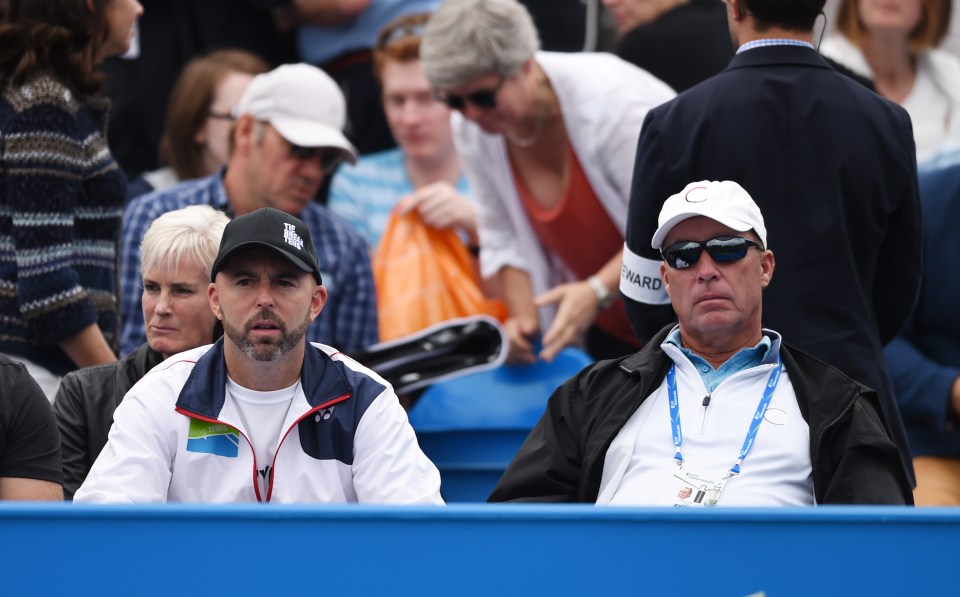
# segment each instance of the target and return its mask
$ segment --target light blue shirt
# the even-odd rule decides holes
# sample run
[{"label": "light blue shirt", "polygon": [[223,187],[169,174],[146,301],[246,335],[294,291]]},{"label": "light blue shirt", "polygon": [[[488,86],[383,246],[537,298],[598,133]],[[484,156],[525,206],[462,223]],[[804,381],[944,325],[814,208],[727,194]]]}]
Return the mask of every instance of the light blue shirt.
[{"label": "light blue shirt", "polygon": [[[404,165],[404,156],[402,150],[394,149],[362,156],[354,166],[345,164],[339,168],[331,184],[328,200],[329,209],[348,223],[363,236],[371,250],[375,250],[385,229],[391,213],[401,198],[415,191]],[[472,200],[473,194],[466,176],[462,174],[454,187],[457,192]]]},{"label": "light blue shirt", "polygon": [[777,350],[771,352],[772,342],[769,331],[765,329],[761,339],[754,347],[742,349],[733,355],[716,370],[704,359],[683,346],[681,342],[679,326],[676,326],[664,341],[678,347],[697,369],[708,391],[712,393],[721,382],[735,373],[760,365],[769,357],[775,357]]},{"label": "light blue shirt", "polygon": [[772,38],[768,39],[760,39],[751,41],[744,44],[739,47],[736,53],[739,54],[745,51],[759,47],[780,46],[795,46],[806,47],[812,50],[815,49],[813,45],[807,42],[793,39],[777,38]]}]

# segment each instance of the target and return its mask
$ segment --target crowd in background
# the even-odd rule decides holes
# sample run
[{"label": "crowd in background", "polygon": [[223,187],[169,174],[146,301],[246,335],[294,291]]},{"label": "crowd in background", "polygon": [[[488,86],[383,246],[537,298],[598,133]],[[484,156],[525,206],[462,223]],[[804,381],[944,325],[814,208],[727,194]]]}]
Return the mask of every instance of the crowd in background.
[{"label": "crowd in background", "polygon": [[[329,300],[306,337],[354,355],[383,340],[378,319],[391,297],[377,293],[374,272],[377,246],[393,220],[412,213],[426,229],[451,231],[471,256],[472,274],[485,298],[500,300],[510,363],[550,360],[566,346],[582,346],[595,360],[626,356],[644,345],[620,292],[624,245],[628,245],[638,139],[656,108],[725,69],[734,56],[726,2],[719,0],[526,0],[533,23],[515,20],[514,47],[472,50],[463,43],[462,22],[429,19],[441,0],[83,0],[0,0],[0,373],[0,425],[36,428],[35,445],[12,445],[0,427],[0,497],[59,497],[58,485],[72,498],[106,442],[114,409],[135,381],[172,354],[208,344],[224,333],[207,308],[207,283],[225,222],[269,205],[301,219],[310,231]],[[951,0],[831,0],[814,29],[814,45],[838,72],[907,110],[915,134],[908,159],[919,166],[928,265],[958,238],[949,228],[960,172],[960,69]],[[956,478],[955,484],[929,490],[928,503],[960,503],[960,431],[960,324],[925,268],[917,311],[884,352],[919,476]],[[11,413],[5,395],[35,395],[30,374],[48,403],[35,400]],[[39,442],[52,440],[55,410],[63,443],[62,457]],[[27,487],[6,488],[3,477],[28,478]],[[650,198],[661,202],[690,180]]]}]

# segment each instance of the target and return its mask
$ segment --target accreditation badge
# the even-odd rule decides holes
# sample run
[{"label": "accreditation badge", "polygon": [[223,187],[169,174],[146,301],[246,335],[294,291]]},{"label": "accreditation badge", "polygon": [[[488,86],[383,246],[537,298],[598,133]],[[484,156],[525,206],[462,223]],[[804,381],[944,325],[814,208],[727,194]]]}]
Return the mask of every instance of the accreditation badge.
[{"label": "accreditation badge", "polygon": [[666,484],[667,490],[661,499],[661,504],[676,507],[691,507],[695,508],[715,506],[719,500],[723,489],[725,479],[713,480],[698,474],[680,469],[673,474]]}]

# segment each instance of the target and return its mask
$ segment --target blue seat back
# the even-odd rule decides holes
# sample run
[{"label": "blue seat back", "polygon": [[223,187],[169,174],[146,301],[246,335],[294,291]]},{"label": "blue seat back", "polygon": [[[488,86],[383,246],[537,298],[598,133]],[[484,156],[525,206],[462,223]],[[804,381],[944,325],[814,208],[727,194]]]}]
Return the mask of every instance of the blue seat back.
[{"label": "blue seat back", "polygon": [[507,365],[431,385],[421,396],[408,415],[423,451],[437,466],[441,473],[443,495],[447,502],[475,502],[484,501],[532,428],[543,414],[549,397],[558,386],[592,362],[590,356],[577,348],[566,348],[550,363],[540,361],[530,365],[511,366]]}]

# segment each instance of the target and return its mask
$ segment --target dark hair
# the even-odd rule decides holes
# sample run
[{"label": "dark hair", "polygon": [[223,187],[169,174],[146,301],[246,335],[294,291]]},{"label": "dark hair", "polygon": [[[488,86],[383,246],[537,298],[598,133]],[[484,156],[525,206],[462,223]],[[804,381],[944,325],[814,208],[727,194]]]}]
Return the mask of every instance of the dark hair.
[{"label": "dark hair", "polygon": [[220,50],[192,60],[183,68],[169,97],[164,132],[159,144],[159,159],[161,164],[171,166],[180,180],[199,178],[209,174],[204,170],[202,147],[196,143],[195,136],[207,119],[217,88],[227,75],[234,72],[255,75],[266,72],[270,68],[266,62],[254,54],[241,50]]},{"label": "dark hair", "polygon": [[430,13],[421,13],[404,16],[394,20],[388,24],[381,30],[372,54],[372,64],[375,77],[380,81],[385,62],[389,60],[394,60],[400,62],[407,62],[418,59],[421,42],[425,27],[430,17]]},{"label": "dark hair", "polygon": [[763,30],[776,27],[793,31],[807,32],[812,31],[817,17],[822,13],[826,0],[740,0],[744,8],[754,19],[759,30]]},{"label": "dark hair", "polygon": [[96,70],[95,58],[97,51],[109,35],[105,7],[113,0],[88,0],[93,6],[92,12],[87,5],[87,0],[5,0],[4,18],[0,23],[0,86],[24,83],[29,76],[46,70],[67,85],[84,94],[90,94],[98,90],[103,78]]},{"label": "dark hair", "polygon": [[[910,34],[908,40],[909,45],[912,51],[919,52],[939,46],[948,32],[952,11],[952,0],[922,0],[920,21]],[[860,45],[861,39],[866,30],[859,16],[859,8],[855,0],[844,0],[840,5],[837,12],[837,29],[846,37],[856,45]]]}]

